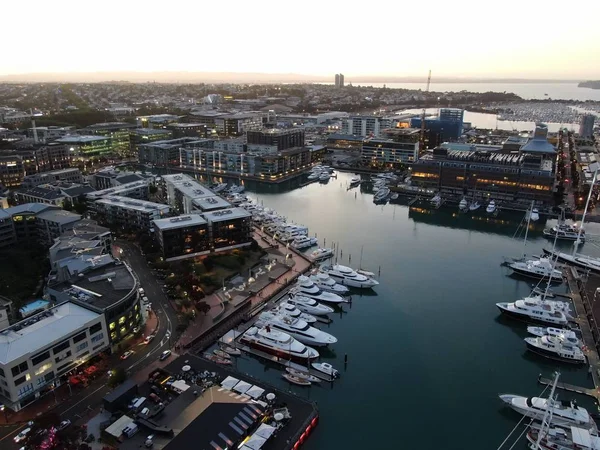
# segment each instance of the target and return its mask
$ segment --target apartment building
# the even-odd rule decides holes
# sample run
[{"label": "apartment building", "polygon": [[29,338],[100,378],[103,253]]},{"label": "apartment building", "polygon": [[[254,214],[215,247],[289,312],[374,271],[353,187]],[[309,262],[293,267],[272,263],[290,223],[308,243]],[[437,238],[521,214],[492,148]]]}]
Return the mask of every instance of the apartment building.
[{"label": "apartment building", "polygon": [[82,183],[83,181],[83,177],[81,171],[77,168],[66,168],[64,169],[54,170],[46,172],[37,173],[25,176],[21,185],[26,188],[32,188],[44,184],[49,184],[57,182]]},{"label": "apartment building", "polygon": [[160,219],[169,215],[170,207],[167,205],[141,200],[135,200],[127,197],[112,195],[97,200],[91,205],[92,211],[92,216],[100,223],[109,226],[113,226],[120,227],[124,229],[132,229],[149,231],[152,226],[152,221]]},{"label": "apartment building", "polygon": [[148,178],[141,180],[123,184],[118,186],[109,188],[87,193],[86,196],[88,203],[93,202],[101,198],[114,195],[143,200],[148,199],[149,195],[149,187],[153,180],[153,178]]}]

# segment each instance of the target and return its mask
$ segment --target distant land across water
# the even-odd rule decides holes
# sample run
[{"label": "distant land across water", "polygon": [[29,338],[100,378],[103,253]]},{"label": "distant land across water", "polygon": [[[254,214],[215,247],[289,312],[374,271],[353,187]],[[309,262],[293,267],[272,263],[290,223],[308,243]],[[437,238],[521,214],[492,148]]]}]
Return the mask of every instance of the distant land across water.
[{"label": "distant land across water", "polygon": [[593,81],[589,80],[591,81],[580,82],[577,86],[581,88],[600,89],[600,80]]}]

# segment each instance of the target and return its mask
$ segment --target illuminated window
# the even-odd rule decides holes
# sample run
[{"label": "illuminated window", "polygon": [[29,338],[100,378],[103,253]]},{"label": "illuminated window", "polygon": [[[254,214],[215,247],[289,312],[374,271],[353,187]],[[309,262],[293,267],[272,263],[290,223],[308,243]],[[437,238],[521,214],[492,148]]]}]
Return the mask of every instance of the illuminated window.
[{"label": "illuminated window", "polygon": [[30,381],[31,377],[29,373],[28,372],[25,376],[26,381]]},{"label": "illuminated window", "polygon": [[110,335],[111,339],[114,340],[117,338],[117,334],[116,332],[112,332]]},{"label": "illuminated window", "polygon": [[125,327],[121,327],[120,329],[120,333],[121,335],[125,335],[126,333],[126,329]]},{"label": "illuminated window", "polygon": [[139,321],[140,317],[139,313],[137,313],[135,319],[136,317],[136,321]]},{"label": "illuminated window", "polygon": [[139,308],[139,304],[136,303],[135,307],[133,308],[137,311]]},{"label": "illuminated window", "polygon": [[110,323],[109,328],[110,330],[114,330],[115,328],[115,322],[111,322],[113,323]]},{"label": "illuminated window", "polygon": [[120,316],[118,323],[120,324],[118,325],[123,325],[125,322],[126,318],[127,317],[123,316],[121,318]]},{"label": "illuminated window", "polygon": [[40,375],[52,367],[52,363],[48,363],[41,366],[35,371],[35,375]]}]

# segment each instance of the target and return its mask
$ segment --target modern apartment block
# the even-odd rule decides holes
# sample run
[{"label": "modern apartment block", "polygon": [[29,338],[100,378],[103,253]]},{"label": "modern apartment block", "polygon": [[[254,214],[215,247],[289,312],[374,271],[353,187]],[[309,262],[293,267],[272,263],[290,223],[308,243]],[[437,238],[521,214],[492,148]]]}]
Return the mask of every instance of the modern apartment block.
[{"label": "modern apartment block", "polygon": [[91,206],[93,218],[103,225],[120,227],[128,229],[143,230],[148,231],[152,226],[152,221],[160,219],[169,215],[170,207],[167,205],[141,200],[133,199],[126,197],[112,195],[96,200]]},{"label": "modern apartment block", "polygon": [[25,176],[22,185],[26,188],[32,188],[44,184],[59,182],[82,183],[83,179],[81,172],[78,168],[67,168],[44,172],[43,172]]},{"label": "modern apartment block", "polygon": [[88,202],[92,202],[104,197],[115,195],[144,200],[149,198],[149,187],[153,180],[151,177],[143,180],[126,183],[118,186],[87,193],[86,198]]},{"label": "modern apartment block", "polygon": [[419,152],[419,147],[418,143],[402,142],[398,142],[391,139],[368,139],[363,141],[361,152],[361,160],[364,164],[375,167],[399,168],[404,164],[408,164],[417,161]]},{"label": "modern apartment block", "polygon": [[385,129],[392,128],[394,124],[394,118],[390,117],[374,116],[352,116],[347,119],[343,120],[341,134],[365,137],[381,137],[381,132]]},{"label": "modern apartment block", "polygon": [[75,135],[69,135],[56,140],[56,142],[66,145],[74,157],[83,160],[94,158],[112,153],[112,142],[110,137],[103,136]]},{"label": "modern apartment block", "polygon": [[216,197],[215,193],[188,175],[180,174],[174,174],[172,175],[163,175],[162,180],[167,196],[167,202],[174,210],[181,214],[189,214],[199,209],[193,204],[196,200]]},{"label": "modern apartment block", "polygon": [[16,154],[12,156],[0,156],[0,186],[7,188],[13,188],[21,186],[22,183],[25,176],[25,170],[22,158]]},{"label": "modern apartment block", "polygon": [[246,132],[248,151],[262,151],[275,152],[297,147],[303,147],[305,144],[305,130],[297,128],[292,128],[288,129],[269,129],[257,131],[250,131]]},{"label": "modern apartment block", "polygon": [[208,139],[204,139],[188,137],[166,140],[162,141],[158,141],[146,144],[142,144],[138,146],[138,153],[140,163],[150,164],[161,167],[174,166],[180,165],[180,149],[185,148],[196,148],[213,149],[214,140]]},{"label": "modern apartment block", "polygon": [[104,316],[87,308],[67,301],[52,307],[0,331],[0,402],[14,411],[18,411],[61,384],[68,382],[66,374],[109,347],[109,338]]},{"label": "modern apartment block", "polygon": [[225,251],[251,245],[252,241],[251,228],[251,214],[241,208],[230,208],[199,214],[190,214],[154,221],[154,227],[157,240],[164,258],[168,261],[204,255],[213,252]]},{"label": "modern apartment block", "polygon": [[136,125],[123,122],[111,122],[107,123],[101,123],[90,125],[83,130],[88,134],[94,136],[102,136],[110,138],[111,148],[112,152],[121,156],[126,157],[131,155],[131,145],[130,138],[131,130],[136,128]]}]

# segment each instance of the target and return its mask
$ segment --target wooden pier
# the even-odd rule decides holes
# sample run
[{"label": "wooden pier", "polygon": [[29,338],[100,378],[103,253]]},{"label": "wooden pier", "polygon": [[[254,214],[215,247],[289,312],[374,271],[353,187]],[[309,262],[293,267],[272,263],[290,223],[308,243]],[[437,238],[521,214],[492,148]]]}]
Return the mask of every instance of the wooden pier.
[{"label": "wooden pier", "polygon": [[[557,382],[557,388],[563,390],[580,394],[591,396],[598,399],[598,390],[591,388],[586,388],[562,382]],[[543,377],[541,374],[538,377],[538,383],[543,385],[552,386],[555,380]]]}]

